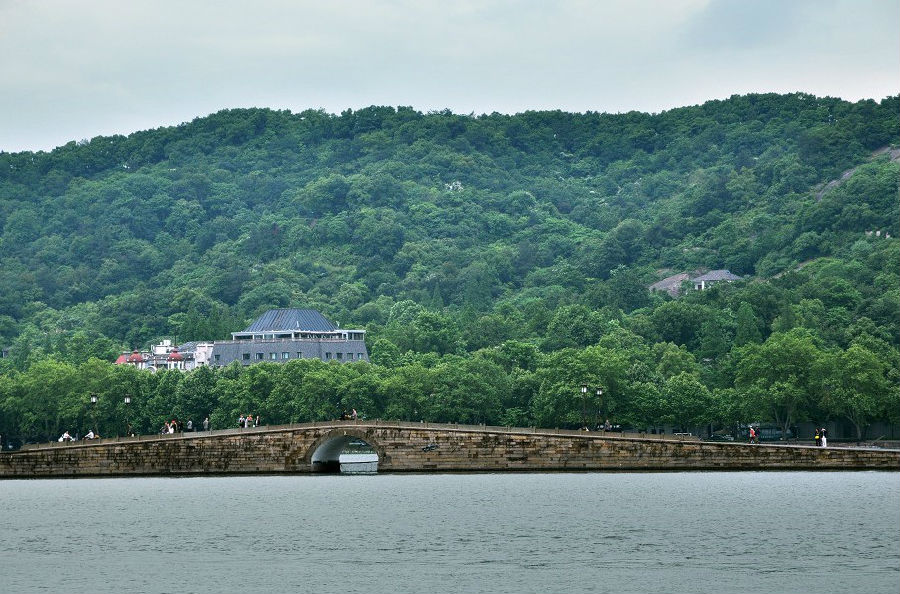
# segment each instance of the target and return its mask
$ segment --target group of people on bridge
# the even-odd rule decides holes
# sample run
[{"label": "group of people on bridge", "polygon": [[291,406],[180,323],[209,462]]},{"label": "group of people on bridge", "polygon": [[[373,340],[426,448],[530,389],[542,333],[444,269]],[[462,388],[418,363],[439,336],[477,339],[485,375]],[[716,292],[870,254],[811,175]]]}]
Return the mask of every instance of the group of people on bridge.
[{"label": "group of people on bridge", "polygon": [[[595,427],[594,431],[611,432],[617,432],[621,433],[622,429],[621,425],[616,424],[612,424],[607,418],[603,424],[597,423]],[[581,427],[581,431],[592,431],[586,424]]]},{"label": "group of people on bridge", "polygon": [[[77,432],[73,437],[67,430],[58,438],[58,442],[69,442],[78,441],[78,436]],[[89,430],[81,439],[86,440],[98,439],[100,438],[99,434],[95,434],[93,430]]]},{"label": "group of people on bridge", "polygon": [[243,428],[256,427],[261,426],[259,414],[254,417],[251,413],[245,416],[241,414],[238,420],[238,427]]},{"label": "group of people on bridge", "polygon": [[195,426],[192,420],[188,419],[186,423],[182,424],[177,418],[173,418],[170,422],[168,421],[164,423],[160,430],[160,434],[173,434],[177,432],[209,431],[210,425],[209,417],[207,415],[199,427]]}]

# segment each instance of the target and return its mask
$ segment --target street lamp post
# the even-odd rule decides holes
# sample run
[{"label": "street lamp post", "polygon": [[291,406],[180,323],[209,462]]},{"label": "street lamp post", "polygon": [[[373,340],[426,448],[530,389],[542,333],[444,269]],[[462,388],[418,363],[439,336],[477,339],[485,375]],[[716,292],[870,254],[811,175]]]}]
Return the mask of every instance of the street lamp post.
[{"label": "street lamp post", "polygon": [[99,433],[96,426],[96,408],[98,401],[98,397],[96,393],[90,392],[91,411],[92,421],[92,426],[89,430]]},{"label": "street lamp post", "polygon": [[596,400],[597,411],[597,415],[595,419],[595,427],[599,427],[599,418],[601,410],[600,409],[602,401],[601,399],[603,392],[602,388],[598,387],[596,390],[597,402]]},{"label": "street lamp post", "polygon": [[130,394],[126,394],[124,397],[125,410],[126,414],[126,437],[132,436],[132,427],[130,421],[129,409],[131,404],[132,398]]},{"label": "street lamp post", "polygon": [[581,388],[582,400],[582,429],[586,427],[587,405],[587,397],[588,387],[586,384],[582,384]]}]

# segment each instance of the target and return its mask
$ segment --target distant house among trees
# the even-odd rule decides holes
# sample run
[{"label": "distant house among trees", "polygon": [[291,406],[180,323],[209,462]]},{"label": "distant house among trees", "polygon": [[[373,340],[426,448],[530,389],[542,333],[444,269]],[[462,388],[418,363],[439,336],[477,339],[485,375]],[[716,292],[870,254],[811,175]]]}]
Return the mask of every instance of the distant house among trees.
[{"label": "distant house among trees", "polygon": [[680,273],[663,279],[649,286],[651,291],[664,291],[668,293],[673,297],[677,297],[680,293],[682,285],[685,281],[689,281],[692,277],[687,273]]},{"label": "distant house among trees", "polygon": [[720,282],[732,282],[738,280],[742,280],[743,277],[736,275],[725,269],[720,269],[707,272],[702,274],[697,271],[693,273],[680,273],[665,278],[649,286],[650,291],[664,291],[668,293],[673,297],[677,297],[681,292],[682,288],[687,281],[691,282],[695,290],[704,290]]},{"label": "distant house among trees", "polygon": [[692,279],[695,290],[704,290],[715,284],[722,282],[733,282],[738,280],[742,280],[742,277],[736,275],[725,269],[718,270],[714,270],[700,276]]}]

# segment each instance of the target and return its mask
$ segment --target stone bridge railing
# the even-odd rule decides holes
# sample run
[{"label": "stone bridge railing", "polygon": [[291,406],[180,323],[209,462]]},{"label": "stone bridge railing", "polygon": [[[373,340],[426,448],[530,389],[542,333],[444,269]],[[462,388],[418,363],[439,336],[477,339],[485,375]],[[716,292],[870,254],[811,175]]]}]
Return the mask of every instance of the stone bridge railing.
[{"label": "stone bridge railing", "polygon": [[808,446],[702,442],[691,436],[616,434],[596,432],[367,420],[355,420],[121,438],[40,445],[0,455],[0,478],[85,476],[186,475],[264,473],[305,473],[337,469],[339,453],[346,443],[358,439],[370,444],[379,457],[378,471],[399,472],[444,471],[669,470],[717,470],[802,469],[810,470],[869,469],[900,470],[900,450],[879,450],[868,448],[819,448]]},{"label": "stone bridge railing", "polygon": [[263,432],[304,429],[358,427],[373,427],[415,429],[446,429],[473,432],[555,435],[586,436],[602,436],[614,439],[641,439],[679,441],[699,441],[699,438],[688,434],[652,434],[648,433],[589,431],[552,428],[523,427],[478,425],[451,423],[438,423],[422,421],[399,421],[375,419],[371,420],[357,420],[312,422],[242,428],[234,428],[205,431],[178,432],[173,434],[152,434],[107,438],[92,440],[82,440],[75,442],[51,442],[26,444],[20,450],[31,450],[47,448],[67,448],[80,445],[92,445],[130,442],[247,434]]}]

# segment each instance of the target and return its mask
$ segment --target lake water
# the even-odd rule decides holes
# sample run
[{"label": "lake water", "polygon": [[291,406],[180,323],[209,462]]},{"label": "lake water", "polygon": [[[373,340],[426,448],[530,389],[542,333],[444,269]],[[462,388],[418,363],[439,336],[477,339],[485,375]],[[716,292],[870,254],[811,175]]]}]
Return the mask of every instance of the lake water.
[{"label": "lake water", "polygon": [[157,478],[0,481],[0,592],[366,592],[605,592],[722,593],[735,592],[898,593],[900,585],[900,472],[777,472],[687,473],[617,473],[366,475]]}]

